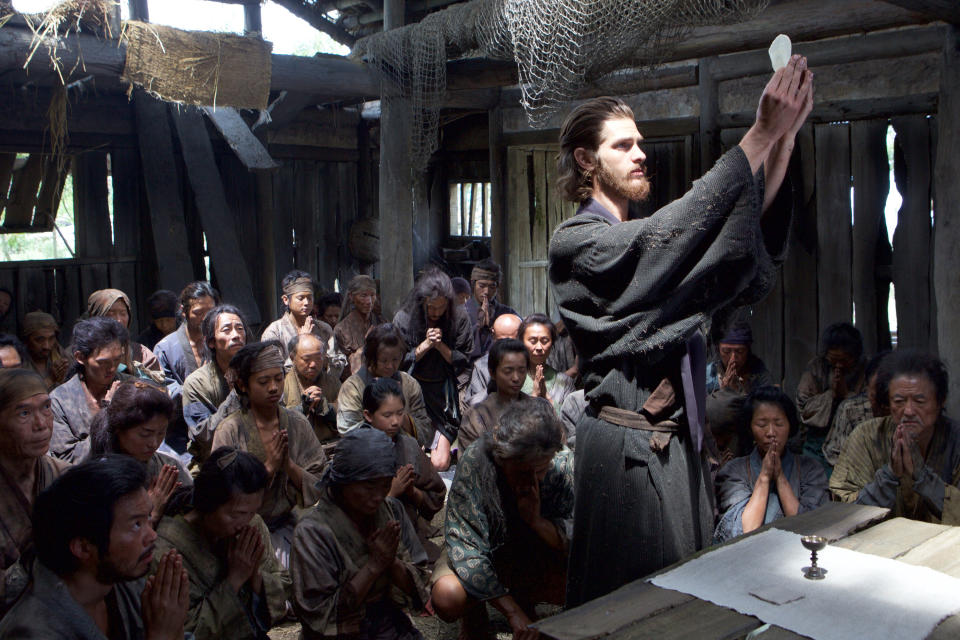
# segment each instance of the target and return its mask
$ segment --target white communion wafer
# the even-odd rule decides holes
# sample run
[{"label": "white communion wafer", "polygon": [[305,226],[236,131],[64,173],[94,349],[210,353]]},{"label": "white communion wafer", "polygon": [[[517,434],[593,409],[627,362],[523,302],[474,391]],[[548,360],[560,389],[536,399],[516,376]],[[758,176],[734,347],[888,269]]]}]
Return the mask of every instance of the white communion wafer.
[{"label": "white communion wafer", "polygon": [[792,50],[792,44],[790,38],[784,34],[779,34],[773,41],[769,49],[769,55],[774,72],[786,66],[791,56]]}]

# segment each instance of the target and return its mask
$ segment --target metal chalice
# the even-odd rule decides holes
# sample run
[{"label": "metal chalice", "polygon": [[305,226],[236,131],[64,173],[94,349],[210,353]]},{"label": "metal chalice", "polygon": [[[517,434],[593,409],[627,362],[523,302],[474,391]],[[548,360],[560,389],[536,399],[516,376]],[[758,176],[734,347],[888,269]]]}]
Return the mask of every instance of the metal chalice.
[{"label": "metal chalice", "polygon": [[811,535],[801,537],[801,542],[805,548],[811,551],[811,565],[803,568],[803,573],[805,578],[813,580],[821,580],[825,578],[827,570],[817,565],[817,552],[823,550],[827,544],[827,539],[821,536]]}]

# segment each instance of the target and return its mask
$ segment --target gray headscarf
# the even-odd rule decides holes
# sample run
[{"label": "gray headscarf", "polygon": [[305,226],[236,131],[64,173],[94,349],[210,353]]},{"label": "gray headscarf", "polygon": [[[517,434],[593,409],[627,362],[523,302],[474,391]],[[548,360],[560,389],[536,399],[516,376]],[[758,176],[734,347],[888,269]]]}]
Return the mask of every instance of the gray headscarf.
[{"label": "gray headscarf", "polygon": [[368,426],[361,426],[350,431],[337,442],[334,456],[326,468],[320,480],[320,486],[341,485],[394,476],[397,467],[394,443],[386,434],[379,430]]}]

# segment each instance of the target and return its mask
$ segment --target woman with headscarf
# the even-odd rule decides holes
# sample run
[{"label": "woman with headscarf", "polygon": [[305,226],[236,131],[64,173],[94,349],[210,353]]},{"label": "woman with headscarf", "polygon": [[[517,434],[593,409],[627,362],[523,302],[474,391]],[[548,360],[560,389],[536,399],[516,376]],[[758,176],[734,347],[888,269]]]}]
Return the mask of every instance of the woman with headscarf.
[{"label": "woman with headscarf", "polygon": [[435,611],[445,621],[461,620],[461,638],[486,638],[488,623],[485,604],[490,603],[506,617],[516,639],[537,636],[529,627],[537,602],[564,603],[569,536],[571,532],[574,500],[573,465],[568,452],[563,450],[563,427],[547,403],[528,399],[514,404],[503,415],[495,431],[486,433],[462,454],[448,497],[445,530],[445,548],[433,574],[432,600]]},{"label": "woman with headscarf", "polygon": [[174,411],[174,404],[165,391],[147,382],[138,380],[122,382],[114,392],[110,403],[95,416],[90,428],[90,449],[89,458],[96,458],[109,454],[118,454],[130,456],[146,466],[150,487],[149,491],[153,504],[151,519],[154,526],[158,523],[168,500],[178,486],[190,487],[193,483],[192,478],[178,458],[159,451]]},{"label": "woman with headscarf", "polygon": [[362,351],[365,338],[371,327],[380,323],[381,319],[373,311],[376,299],[377,284],[370,276],[358,275],[351,279],[347,287],[344,305],[342,308],[340,321],[336,325],[335,332],[338,348],[349,358],[349,374],[356,374],[362,366]]},{"label": "woman with headscarf", "polygon": [[323,475],[318,503],[303,515],[295,530],[290,569],[294,594],[293,606],[302,625],[303,638],[307,640],[342,638],[389,640],[414,640],[422,637],[402,609],[406,607],[421,609],[429,598],[424,585],[427,559],[405,510],[399,501],[388,497],[397,469],[394,442],[380,430],[361,426],[340,439],[334,458]]},{"label": "woman with headscarf", "polygon": [[53,390],[50,395],[54,421],[54,431],[50,447],[51,455],[75,463],[86,458],[90,448],[89,433],[94,416],[109,403],[116,388],[121,382],[132,377],[120,372],[119,368],[125,357],[124,347],[129,339],[128,331],[114,319],[106,317],[95,317],[77,322],[73,330],[73,341],[71,347],[74,361],[70,376],[66,382]]},{"label": "woman with headscarf", "polygon": [[468,354],[473,350],[473,333],[470,321],[462,306],[456,305],[450,278],[437,268],[431,267],[422,273],[415,285],[404,308],[396,313],[393,323],[400,332],[409,350],[401,365],[420,383],[431,424],[431,432],[420,436],[420,440],[429,442],[428,448],[431,452],[431,462],[438,471],[444,471],[450,467],[450,445],[457,437],[461,420],[458,378],[469,366]]},{"label": "woman with headscarf", "polygon": [[780,518],[810,511],[829,501],[827,476],[820,463],[811,457],[795,455],[787,448],[787,441],[799,429],[799,420],[795,406],[788,396],[776,387],[768,386],[754,390],[746,399],[740,413],[740,443],[753,442],[754,446],[748,455],[736,458],[721,467],[716,479],[718,490],[718,507],[721,517],[714,535],[716,542],[724,542]]},{"label": "woman with headscarf", "polygon": [[286,602],[290,596],[290,578],[274,557],[269,531],[257,512],[263,498],[268,479],[265,467],[256,457],[244,451],[224,447],[214,451],[201,468],[192,488],[182,489],[172,499],[157,530],[155,559],[173,548],[179,552],[190,580],[189,610],[184,630],[191,633],[196,640],[227,638],[231,640],[268,640],[267,631],[286,616]]},{"label": "woman with headscarf", "polygon": [[[111,317],[123,326],[129,333],[132,308],[129,297],[122,291],[115,289],[104,289],[93,292],[88,298],[87,307],[87,317]],[[163,383],[164,377],[162,368],[154,353],[148,348],[137,342],[130,340],[127,344],[125,365],[126,369],[125,373],[152,380],[159,383]]]},{"label": "woman with headscarf", "polygon": [[0,615],[6,612],[26,586],[29,579],[30,562],[19,562],[32,547],[32,508],[37,495],[65,470],[70,464],[47,455],[53,428],[53,416],[46,384],[37,373],[21,369],[2,369],[0,373]]},{"label": "woman with headscarf", "polygon": [[223,420],[214,432],[212,447],[230,446],[252,454],[265,464],[269,480],[259,513],[271,531],[271,538],[279,560],[285,568],[289,565],[290,541],[298,512],[317,500],[316,484],[328,460],[307,419],[301,413],[283,407],[281,403],[284,375],[283,367],[284,355],[276,342],[260,342],[244,346],[230,361],[230,369],[235,378],[234,386],[244,407]]}]

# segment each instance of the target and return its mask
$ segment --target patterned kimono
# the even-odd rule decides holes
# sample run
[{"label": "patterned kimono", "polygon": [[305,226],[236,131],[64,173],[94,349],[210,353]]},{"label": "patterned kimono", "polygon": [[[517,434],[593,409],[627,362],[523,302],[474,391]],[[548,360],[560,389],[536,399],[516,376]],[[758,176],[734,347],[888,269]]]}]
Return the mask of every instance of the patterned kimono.
[{"label": "patterned kimono", "polygon": [[377,511],[375,527],[379,529],[391,521],[401,522],[401,539],[396,555],[417,587],[418,597],[413,598],[391,583],[388,572],[384,572],[374,583],[363,600],[358,602],[346,585],[369,560],[368,548],[357,527],[324,490],[316,505],[304,514],[295,530],[290,571],[294,593],[293,606],[302,624],[302,636],[305,640],[340,639],[413,640],[422,637],[402,609],[408,607],[422,609],[429,597],[425,584],[427,569],[427,558],[417,539],[414,529],[400,503],[388,497]]},{"label": "patterned kimono", "polygon": [[[469,595],[481,601],[497,598],[510,593],[527,596],[534,601],[547,601],[544,591],[562,596],[567,563],[566,552],[552,549],[521,519],[512,492],[492,456],[488,435],[462,454],[448,498],[445,528],[445,550],[449,565]],[[563,450],[554,457],[553,464],[540,484],[541,516],[553,522],[564,541],[569,539],[574,502],[573,462],[569,450]]]},{"label": "patterned kimono", "polygon": [[855,429],[848,439],[830,479],[830,489],[841,501],[885,507],[893,510],[892,517],[902,517],[954,526],[960,525],[960,425],[942,415],[936,426],[924,461],[916,460],[914,475],[901,481],[893,472],[890,463],[893,439],[897,425],[891,417],[876,418],[865,422]]},{"label": "patterned kimono", "polygon": [[[30,560],[32,545],[32,504],[41,491],[47,487],[71,465],[65,462],[45,455],[36,459],[34,486],[29,500],[0,467],[0,556],[2,572],[0,583],[0,615],[6,612],[16,599],[26,588],[29,578]],[[26,559],[26,567],[22,561]]]},{"label": "patterned kimono", "polygon": [[[53,572],[38,561],[34,561],[32,582],[20,599],[0,621],[0,638],[22,640],[107,640],[95,622],[73,598],[63,581]],[[117,616],[111,619],[113,637],[128,640],[145,640],[145,632],[141,615],[141,595],[145,581],[141,579],[128,582],[116,583],[106,598],[113,604],[107,608],[116,612]]]},{"label": "patterned kimono", "polygon": [[[715,532],[715,542],[721,543],[743,534],[742,515],[752,495],[762,464],[762,458],[755,447],[750,455],[737,458],[729,462],[720,469],[716,481],[719,488],[719,510],[722,515]],[[782,470],[799,502],[798,514],[813,510],[829,501],[826,473],[818,462],[806,456],[796,456],[786,449],[781,460]],[[785,516],[784,515],[775,484],[771,483],[763,525]]]},{"label": "patterned kimono", "polygon": [[290,580],[288,574],[280,567],[273,553],[268,529],[260,517],[255,515],[250,524],[259,530],[265,549],[259,569],[263,584],[263,594],[254,594],[248,582],[236,593],[226,580],[228,568],[224,546],[212,547],[203,535],[182,516],[164,518],[159,525],[152,571],[156,571],[159,559],[170,549],[176,549],[183,558],[183,564],[190,578],[190,602],[185,631],[193,633],[196,640],[227,638],[234,640],[262,640],[270,628],[284,617],[286,612],[285,602],[290,596]]},{"label": "patterned kimono", "polygon": [[[291,460],[303,469],[302,485],[298,491],[284,471],[278,471],[269,481],[259,513],[271,531],[271,540],[283,566],[288,565],[291,534],[299,512],[313,504],[320,495],[316,485],[327,462],[324,452],[305,417],[299,413],[279,406],[279,429],[288,431],[288,454]],[[254,417],[247,408],[233,414],[221,422],[214,434],[212,449],[228,446],[249,452],[265,463],[266,453]]]}]

